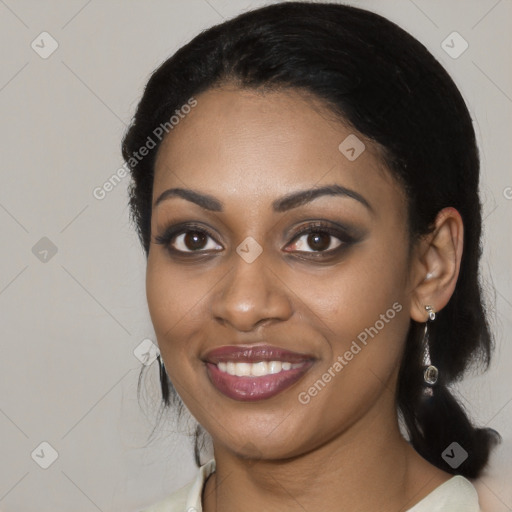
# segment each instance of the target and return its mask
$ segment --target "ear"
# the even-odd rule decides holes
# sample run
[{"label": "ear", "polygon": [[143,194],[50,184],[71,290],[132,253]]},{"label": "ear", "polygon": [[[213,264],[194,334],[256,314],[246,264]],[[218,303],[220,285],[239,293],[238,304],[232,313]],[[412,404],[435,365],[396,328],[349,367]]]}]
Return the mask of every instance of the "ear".
[{"label": "ear", "polygon": [[458,211],[451,206],[440,211],[436,217],[434,230],[419,241],[414,255],[411,267],[412,298],[410,315],[412,319],[418,322],[425,322],[428,318],[428,313],[424,306],[430,305],[436,313],[446,306],[454,291],[458,277],[463,248],[463,221]]}]

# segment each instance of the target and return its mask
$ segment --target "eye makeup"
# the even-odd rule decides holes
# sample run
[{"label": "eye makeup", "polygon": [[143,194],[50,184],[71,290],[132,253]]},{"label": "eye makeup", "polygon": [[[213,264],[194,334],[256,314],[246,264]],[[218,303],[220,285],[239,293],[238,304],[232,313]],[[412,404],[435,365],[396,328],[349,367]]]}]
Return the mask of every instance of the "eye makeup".
[{"label": "eye makeup", "polygon": [[[285,235],[289,240],[282,250],[289,255],[299,255],[303,259],[309,259],[316,260],[336,257],[364,237],[360,229],[324,219],[310,219],[302,222]],[[202,258],[222,252],[224,248],[211,228],[202,223],[194,221],[170,223],[154,238],[156,244],[162,245],[168,252],[171,257],[185,259]]]}]

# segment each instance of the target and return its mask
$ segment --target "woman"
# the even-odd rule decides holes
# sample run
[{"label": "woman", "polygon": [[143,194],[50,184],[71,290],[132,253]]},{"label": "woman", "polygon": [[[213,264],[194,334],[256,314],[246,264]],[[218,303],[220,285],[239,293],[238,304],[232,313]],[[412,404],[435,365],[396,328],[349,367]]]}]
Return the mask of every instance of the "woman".
[{"label": "woman", "polygon": [[[475,360],[489,364],[491,341],[478,282],[481,224],[478,153],[470,115],[452,79],[422,44],[391,22],[371,12],[343,5],[291,1],[251,11],[201,33],[158,68],[149,81],[122,146],[132,177],[130,206],[147,258],[147,299],[160,350],[161,379],[164,404],[183,402],[213,442],[214,458],[201,466],[197,479],[147,511],[293,511],[298,510],[479,511],[478,498],[469,479],[480,474],[498,437],[494,431],[474,427],[447,387]],[[196,441],[196,462],[200,465],[200,451]]]}]

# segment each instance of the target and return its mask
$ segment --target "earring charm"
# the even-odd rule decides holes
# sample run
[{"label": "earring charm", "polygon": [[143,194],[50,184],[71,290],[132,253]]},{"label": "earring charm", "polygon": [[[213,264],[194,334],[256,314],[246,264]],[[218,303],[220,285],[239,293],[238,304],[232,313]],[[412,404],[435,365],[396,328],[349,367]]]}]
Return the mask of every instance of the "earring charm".
[{"label": "earring charm", "polygon": [[429,386],[433,386],[437,383],[439,374],[438,368],[432,364],[430,356],[429,344],[428,327],[428,320],[432,321],[436,319],[436,314],[432,306],[428,305],[424,307],[428,313],[429,317],[425,325],[423,340],[423,366],[424,368],[423,375],[425,383]]},{"label": "earring charm", "polygon": [[429,315],[429,319],[432,321],[435,320],[436,316],[436,314],[432,306],[428,305],[424,307],[427,311]]},{"label": "earring charm", "polygon": [[169,381],[166,370],[165,365],[160,352],[157,357],[159,364],[159,374],[161,386],[162,396],[163,400],[166,405],[169,405],[170,401],[169,396],[170,396],[169,391],[169,384],[168,386]]}]

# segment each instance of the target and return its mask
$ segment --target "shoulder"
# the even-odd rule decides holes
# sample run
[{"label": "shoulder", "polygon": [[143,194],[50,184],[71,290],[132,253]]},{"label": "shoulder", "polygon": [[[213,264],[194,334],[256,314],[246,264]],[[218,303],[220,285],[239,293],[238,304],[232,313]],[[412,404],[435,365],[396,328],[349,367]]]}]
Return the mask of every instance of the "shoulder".
[{"label": "shoulder", "polygon": [[202,511],[201,500],[202,491],[207,478],[215,471],[215,462],[213,459],[208,462],[199,468],[199,472],[195,479],[174,492],[164,499],[141,511],[142,512],[180,512],[192,510],[198,512]]},{"label": "shoulder", "polygon": [[193,482],[191,482],[184,486],[170,495],[164,499],[141,511],[142,512],[175,512],[179,511],[181,512],[186,510],[185,506],[190,489],[192,486]]},{"label": "shoulder", "polygon": [[478,499],[478,495],[475,488],[470,481],[460,475],[456,475],[435,489],[428,495],[413,507],[406,512],[480,512],[480,508]]}]

